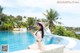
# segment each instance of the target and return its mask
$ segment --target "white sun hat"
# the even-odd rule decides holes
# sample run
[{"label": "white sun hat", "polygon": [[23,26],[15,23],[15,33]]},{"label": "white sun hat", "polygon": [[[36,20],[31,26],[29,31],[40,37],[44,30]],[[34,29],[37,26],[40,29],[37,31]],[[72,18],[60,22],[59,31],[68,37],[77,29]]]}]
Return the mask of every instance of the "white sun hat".
[{"label": "white sun hat", "polygon": [[42,24],[43,28],[45,28],[45,23],[43,22],[37,22],[41,24]]}]

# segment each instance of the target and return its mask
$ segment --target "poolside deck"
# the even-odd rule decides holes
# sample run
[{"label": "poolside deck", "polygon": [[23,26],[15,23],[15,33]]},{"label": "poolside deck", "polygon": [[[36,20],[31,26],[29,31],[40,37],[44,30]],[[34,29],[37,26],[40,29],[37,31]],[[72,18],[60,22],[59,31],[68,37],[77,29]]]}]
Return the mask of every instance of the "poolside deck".
[{"label": "poolside deck", "polygon": [[74,50],[64,49],[64,53],[80,53],[80,50]]},{"label": "poolside deck", "polygon": [[[30,50],[30,49],[26,49],[26,50],[20,50],[20,51],[10,52],[10,53],[80,53],[80,50],[70,50],[70,49],[67,49],[65,48],[64,50],[63,47],[59,45],[59,46],[56,45],[56,46],[54,45],[55,46],[54,49],[51,51],[50,48],[53,48],[49,46],[47,47],[48,49],[47,49],[48,51],[45,52],[40,52],[40,50]],[[62,47],[61,50],[60,47]],[[59,47],[58,49],[57,47]],[[57,49],[55,49],[56,47]],[[57,46],[57,47],[56,46]],[[53,51],[54,51],[54,52]],[[57,52],[56,52],[57,51]]]},{"label": "poolside deck", "polygon": [[45,51],[35,50],[29,49],[17,51],[13,52],[8,52],[11,53],[63,53],[64,49],[64,46],[62,45],[58,45],[53,44],[45,46]]}]

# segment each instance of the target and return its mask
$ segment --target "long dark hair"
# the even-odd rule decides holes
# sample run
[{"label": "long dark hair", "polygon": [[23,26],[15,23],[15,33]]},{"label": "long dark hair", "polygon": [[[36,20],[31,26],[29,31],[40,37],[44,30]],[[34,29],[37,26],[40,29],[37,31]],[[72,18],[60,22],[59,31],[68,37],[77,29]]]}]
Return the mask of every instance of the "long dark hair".
[{"label": "long dark hair", "polygon": [[43,25],[41,23],[37,23],[37,26],[38,24],[41,28],[38,30],[41,31],[42,35],[42,39],[44,36],[44,32]]}]

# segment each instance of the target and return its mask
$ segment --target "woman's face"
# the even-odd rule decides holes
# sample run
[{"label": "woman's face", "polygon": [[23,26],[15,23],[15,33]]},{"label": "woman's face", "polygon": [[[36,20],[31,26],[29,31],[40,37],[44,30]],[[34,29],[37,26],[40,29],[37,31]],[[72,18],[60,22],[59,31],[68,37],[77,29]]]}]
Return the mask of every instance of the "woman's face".
[{"label": "woman's face", "polygon": [[37,24],[37,28],[39,29],[42,28],[38,25],[40,24]]}]

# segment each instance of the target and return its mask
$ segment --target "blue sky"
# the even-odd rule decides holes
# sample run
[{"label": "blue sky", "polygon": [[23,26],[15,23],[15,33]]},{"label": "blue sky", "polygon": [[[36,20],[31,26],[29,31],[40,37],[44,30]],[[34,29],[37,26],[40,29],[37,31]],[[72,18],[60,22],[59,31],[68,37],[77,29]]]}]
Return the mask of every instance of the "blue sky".
[{"label": "blue sky", "polygon": [[[16,15],[28,16],[26,17],[31,16],[40,18],[44,18],[46,17],[42,14],[46,12],[46,10],[49,10],[51,8],[56,11],[58,12],[60,18],[63,18],[57,21],[63,22],[62,23],[62,25],[69,26],[80,27],[80,0],[75,0],[73,1],[77,2],[75,1],[78,1],[78,3],[56,3],[59,1],[65,1],[63,0],[0,0],[0,5],[4,8],[3,13],[7,14],[8,15],[13,14],[11,15],[18,16]],[[70,0],[66,0],[71,2],[74,0]]]}]

